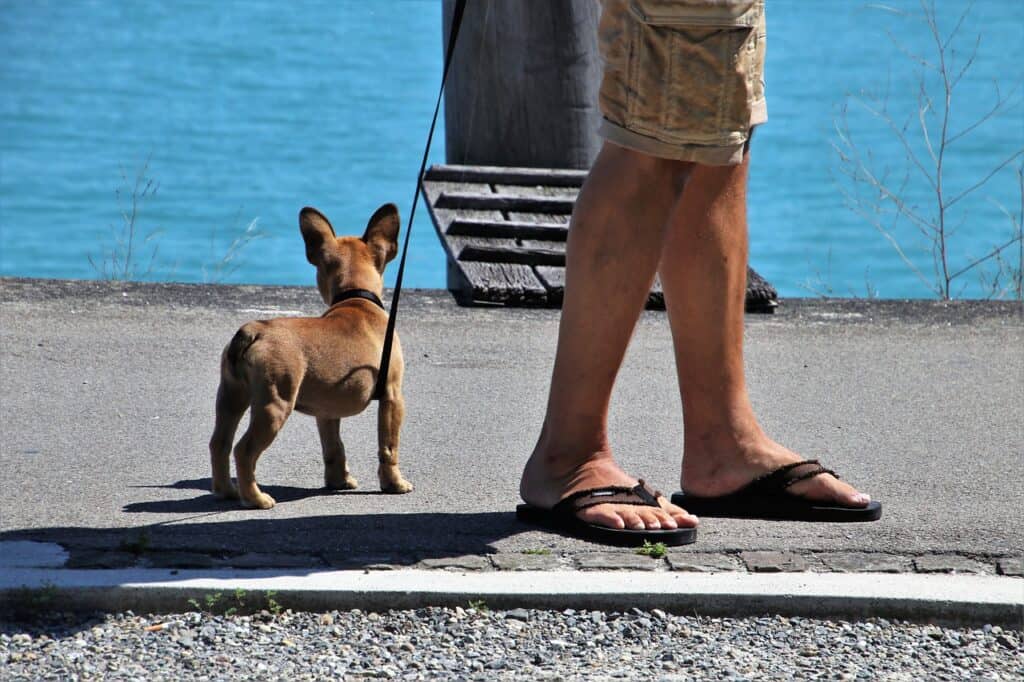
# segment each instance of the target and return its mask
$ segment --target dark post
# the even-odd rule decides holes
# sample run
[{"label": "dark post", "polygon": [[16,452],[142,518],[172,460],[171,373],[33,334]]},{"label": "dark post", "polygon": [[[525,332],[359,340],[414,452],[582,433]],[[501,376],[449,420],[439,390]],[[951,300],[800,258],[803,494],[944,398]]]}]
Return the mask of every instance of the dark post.
[{"label": "dark post", "polygon": [[[588,169],[599,151],[597,93],[602,73],[596,35],[601,6],[593,0],[468,0],[445,94],[446,160],[452,164],[525,167]],[[448,39],[454,0],[444,0],[444,46]]]}]

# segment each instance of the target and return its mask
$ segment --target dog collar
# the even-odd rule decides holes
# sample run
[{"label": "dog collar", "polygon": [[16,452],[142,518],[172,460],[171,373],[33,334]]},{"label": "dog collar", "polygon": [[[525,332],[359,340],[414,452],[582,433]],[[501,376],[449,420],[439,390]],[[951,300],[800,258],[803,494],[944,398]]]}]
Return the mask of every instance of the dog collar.
[{"label": "dog collar", "polygon": [[387,310],[379,297],[374,292],[364,289],[348,289],[335,295],[331,303],[332,307],[346,300],[354,298],[360,298],[371,301],[383,310]]}]

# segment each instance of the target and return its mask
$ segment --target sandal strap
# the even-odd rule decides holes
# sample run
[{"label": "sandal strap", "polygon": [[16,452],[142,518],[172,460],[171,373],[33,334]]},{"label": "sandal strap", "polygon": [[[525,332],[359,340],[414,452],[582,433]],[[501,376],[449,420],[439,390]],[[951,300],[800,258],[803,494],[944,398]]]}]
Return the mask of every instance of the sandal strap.
[{"label": "sandal strap", "polygon": [[662,493],[649,487],[641,478],[635,487],[621,486],[607,486],[579,491],[564,498],[553,507],[553,511],[574,514],[583,509],[603,504],[618,504],[639,506],[660,507],[658,498],[663,497]]},{"label": "sandal strap", "polygon": [[798,482],[812,478],[822,474],[828,474],[838,479],[839,475],[834,471],[819,465],[815,469],[807,472],[789,477],[783,484],[782,488],[787,488]]},{"label": "sandal strap", "polygon": [[756,479],[748,486],[748,490],[763,492],[777,492],[782,491],[799,482],[819,475],[828,474],[840,478],[835,472],[822,466],[817,459],[798,461],[797,462],[782,466]]}]

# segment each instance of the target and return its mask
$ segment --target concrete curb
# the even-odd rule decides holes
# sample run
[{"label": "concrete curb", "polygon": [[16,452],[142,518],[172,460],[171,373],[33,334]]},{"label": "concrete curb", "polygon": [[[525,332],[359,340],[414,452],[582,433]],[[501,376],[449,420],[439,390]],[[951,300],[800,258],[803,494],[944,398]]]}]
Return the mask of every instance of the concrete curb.
[{"label": "concrete curb", "polygon": [[[10,569],[0,573],[0,593],[5,611],[101,611],[172,612],[196,609],[190,599],[202,605],[209,594],[224,593],[219,608],[234,606],[243,611],[267,607],[269,594],[283,608],[314,611],[357,608],[367,610],[407,609],[431,606],[465,606],[478,599],[494,610],[515,608],[628,610],[634,608],[721,617],[772,615],[852,619],[876,617],[959,626],[997,625],[1024,631],[1024,582],[1018,579],[992,576],[792,573],[759,574],[655,574],[645,571],[587,572],[522,571],[511,573],[481,573],[427,570],[365,571],[274,571],[124,569],[120,570]],[[243,598],[234,598],[236,589],[245,591]]]}]

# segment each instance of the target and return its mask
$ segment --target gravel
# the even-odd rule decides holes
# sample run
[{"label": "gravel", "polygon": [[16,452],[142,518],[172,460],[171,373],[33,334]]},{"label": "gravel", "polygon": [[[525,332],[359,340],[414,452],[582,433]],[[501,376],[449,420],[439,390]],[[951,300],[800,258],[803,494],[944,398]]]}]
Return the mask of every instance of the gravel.
[{"label": "gravel", "polygon": [[533,610],[491,611],[480,605],[476,608],[438,608],[388,612],[268,613],[224,616],[196,612],[172,615],[98,614],[91,616],[60,614],[29,622],[0,621],[0,679],[139,680],[330,679],[378,678],[407,680],[446,679],[488,680],[633,679],[672,680],[695,679],[747,680],[784,679],[869,680],[1014,680],[1024,678],[1024,654],[1020,633],[989,625],[979,629],[953,629],[881,620],[850,622],[774,617],[735,619],[673,616],[657,610],[648,612],[544,611]]}]

